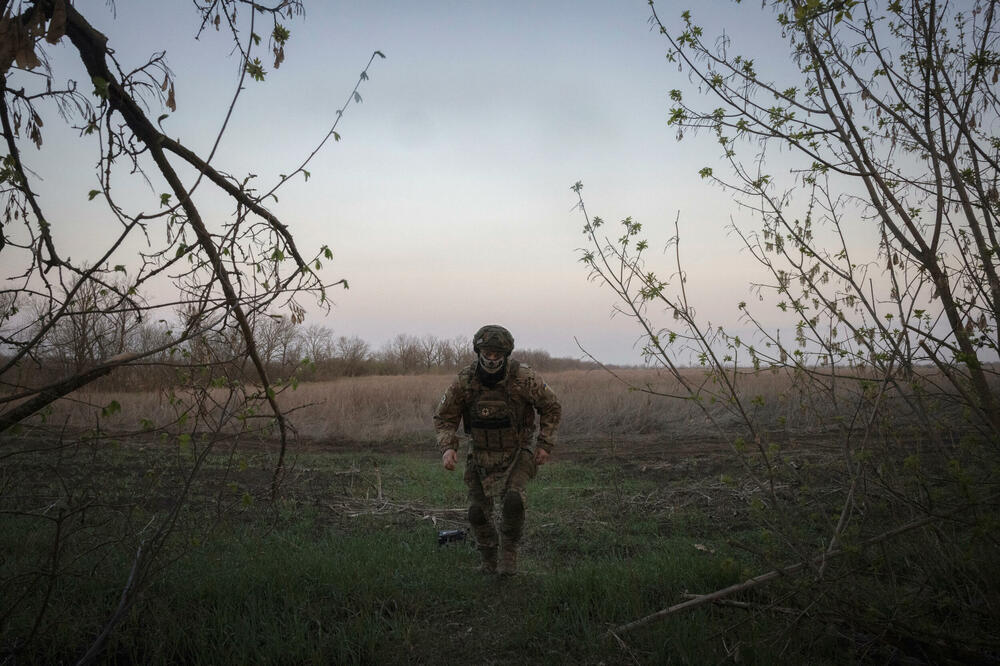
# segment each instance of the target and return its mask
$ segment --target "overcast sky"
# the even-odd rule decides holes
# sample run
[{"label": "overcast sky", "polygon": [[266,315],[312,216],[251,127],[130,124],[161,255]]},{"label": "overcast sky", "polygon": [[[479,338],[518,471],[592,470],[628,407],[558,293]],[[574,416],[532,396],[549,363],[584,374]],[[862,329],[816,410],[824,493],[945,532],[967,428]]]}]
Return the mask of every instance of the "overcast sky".
[{"label": "overcast sky", "polygon": [[[338,128],[342,141],[328,145],[310,166],[311,180],[286,188],[271,209],[290,225],[306,255],[327,243],[336,254],[327,277],[348,279],[351,289],[333,294],[336,306],[328,318],[310,317],[341,335],[358,335],[377,347],[398,333],[451,338],[492,322],[507,325],[521,348],[542,348],[557,356],[580,356],[574,337],[603,362],[638,363],[637,328],[623,318],[611,318],[611,294],[591,281],[579,260],[583,220],[569,186],[582,179],[588,210],[612,222],[631,215],[648,230],[654,268],[669,274],[671,257],[661,252],[678,215],[692,294],[702,316],[713,323],[736,322],[738,302],[748,297],[747,255],[726,229],[736,211],[724,193],[705,184],[696,172],[716,160],[718,152],[709,137],[679,142],[666,123],[669,89],[688,86],[687,78],[665,59],[666,41],[650,28],[646,0],[516,2],[368,2],[306,2],[306,15],[288,23],[291,35],[280,70],[261,53],[269,72],[266,82],[249,84],[213,164],[230,174],[257,173],[262,183],[293,169],[325,134],[373,51],[383,52],[360,91],[364,102],[352,104]],[[137,66],[152,51],[163,50],[175,75],[177,110],[162,124],[167,133],[204,155],[221,124],[236,82],[239,65],[224,37],[211,31],[194,41],[199,19],[188,2],[118,1],[116,18],[98,2],[80,8],[109,39],[123,65]],[[81,253],[96,252],[100,212],[84,206],[87,191],[95,187],[93,147],[80,148],[72,133],[61,132],[49,122],[43,152],[25,156],[38,167],[61,163],[40,189],[53,215],[57,237]],[[707,21],[726,24],[734,41],[752,47],[777,39],[769,12],[719,1],[698,6]],[[674,20],[683,8],[667,2],[657,4],[661,18]],[[66,46],[49,51],[56,63]]]}]

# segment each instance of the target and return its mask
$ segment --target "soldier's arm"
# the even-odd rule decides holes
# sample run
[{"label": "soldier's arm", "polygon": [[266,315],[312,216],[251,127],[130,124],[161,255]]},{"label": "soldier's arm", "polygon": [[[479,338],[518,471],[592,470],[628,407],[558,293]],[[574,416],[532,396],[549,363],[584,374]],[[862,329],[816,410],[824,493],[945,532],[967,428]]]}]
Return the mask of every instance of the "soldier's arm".
[{"label": "soldier's arm", "polygon": [[537,439],[537,447],[550,453],[555,444],[557,430],[561,417],[561,406],[556,395],[549,385],[536,375],[533,375],[529,384],[530,396],[533,405],[539,415],[539,431]]},{"label": "soldier's arm", "polygon": [[434,416],[434,425],[437,435],[437,441],[442,455],[450,449],[457,450],[459,445],[458,437],[456,432],[461,421],[464,410],[464,394],[460,382],[457,378],[445,392],[437,406]]}]

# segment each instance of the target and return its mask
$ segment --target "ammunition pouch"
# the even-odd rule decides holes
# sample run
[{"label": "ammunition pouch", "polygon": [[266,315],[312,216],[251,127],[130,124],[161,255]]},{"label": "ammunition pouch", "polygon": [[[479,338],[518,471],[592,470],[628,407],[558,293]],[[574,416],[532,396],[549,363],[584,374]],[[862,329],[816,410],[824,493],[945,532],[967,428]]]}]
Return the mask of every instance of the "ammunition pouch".
[{"label": "ammunition pouch", "polygon": [[518,439],[513,428],[506,428],[486,429],[473,427],[471,431],[471,437],[472,445],[474,450],[496,451],[512,451],[519,448]]}]

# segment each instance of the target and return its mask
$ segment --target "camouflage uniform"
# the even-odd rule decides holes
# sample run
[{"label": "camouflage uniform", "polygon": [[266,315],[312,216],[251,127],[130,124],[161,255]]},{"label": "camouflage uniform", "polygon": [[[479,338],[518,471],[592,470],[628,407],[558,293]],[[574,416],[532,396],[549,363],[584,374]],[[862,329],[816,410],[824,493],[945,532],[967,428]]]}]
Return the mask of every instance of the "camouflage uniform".
[{"label": "camouflage uniform", "polygon": [[433,419],[442,456],[449,449],[459,450],[459,440],[456,431],[461,420],[470,442],[464,479],[468,487],[470,506],[468,518],[484,560],[484,569],[495,568],[498,537],[492,518],[495,498],[500,498],[502,511],[501,535],[504,553],[514,557],[524,524],[525,486],[538,470],[534,458],[535,411],[540,415],[536,446],[551,452],[561,414],[561,407],[553,391],[526,365],[508,359],[505,377],[491,386],[483,382],[475,363],[462,370],[441,399]]}]

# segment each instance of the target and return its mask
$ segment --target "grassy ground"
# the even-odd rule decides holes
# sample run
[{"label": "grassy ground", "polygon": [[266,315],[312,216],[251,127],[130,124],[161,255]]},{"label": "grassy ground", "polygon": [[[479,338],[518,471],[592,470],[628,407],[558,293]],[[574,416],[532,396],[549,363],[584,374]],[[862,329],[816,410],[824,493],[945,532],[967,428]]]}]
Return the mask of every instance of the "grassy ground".
[{"label": "grassy ground", "polygon": [[[477,555],[468,541],[438,546],[437,530],[464,527],[464,489],[460,474],[442,470],[435,454],[414,447],[408,450],[313,451],[297,456],[287,477],[284,498],[276,503],[246,499],[251,476],[267,477],[268,455],[250,455],[235,462],[245,476],[225,476],[224,492],[245,498],[220,513],[219,495],[205,491],[183,517],[166,553],[173,562],[156,577],[112,637],[102,659],[114,663],[499,663],[824,663],[844,660],[832,638],[806,623],[785,634],[770,614],[706,606],[615,638],[608,630],[683,600],[686,593],[705,593],[748,578],[768,566],[728,544],[734,538],[752,542],[732,486],[718,481],[731,472],[716,454],[678,456],[661,465],[624,456],[609,447],[544,467],[529,489],[527,522],[519,576],[504,580],[477,573]],[[116,605],[133,551],[124,544],[72,553],[73,571],[91,570],[94,575],[61,576],[49,595],[49,609],[35,635],[11,663],[54,663],[78,659]],[[39,598],[30,597],[2,622],[2,647],[7,651],[30,635]],[[29,554],[31,538],[14,519],[0,525],[3,553],[21,553],[0,563],[8,595],[19,589],[3,570]],[[133,484],[150,477],[148,454],[117,452],[105,483]],[[234,466],[230,456],[210,457],[204,472],[210,478]],[[129,519],[141,524],[147,514],[138,510]]]},{"label": "grassy ground", "polygon": [[[476,573],[477,555],[468,541],[438,547],[438,530],[465,527],[466,502],[461,473],[444,472],[435,451],[429,416],[449,377],[364,378],[307,385],[281,396],[293,406],[298,437],[291,447],[280,500],[268,501],[277,447],[256,416],[211,431],[226,402],[191,403],[198,393],[82,394],[61,403],[18,435],[0,439],[0,663],[75,663],[106,625],[131,579],[142,593],[111,634],[100,660],[110,663],[584,663],[999,663],[1000,572],[995,565],[1000,470],[994,446],[935,416],[940,432],[890,416],[846,444],[831,435],[835,415],[819,395],[797,396],[790,379],[762,373],[741,384],[764,426],[761,439],[747,444],[708,428],[689,403],[655,401],[640,392],[624,391],[606,375],[576,371],[546,377],[565,400],[557,457],[530,486],[520,575],[505,582]],[[790,564],[811,561],[806,571],[616,636],[613,628],[685,600]],[[881,534],[926,518],[934,519],[902,537],[880,541]],[[630,371],[629,380],[642,385],[658,380],[650,371]],[[725,405],[712,404],[720,421],[725,422]],[[837,559],[812,560],[835,548]],[[151,431],[145,421],[173,424]]]}]

